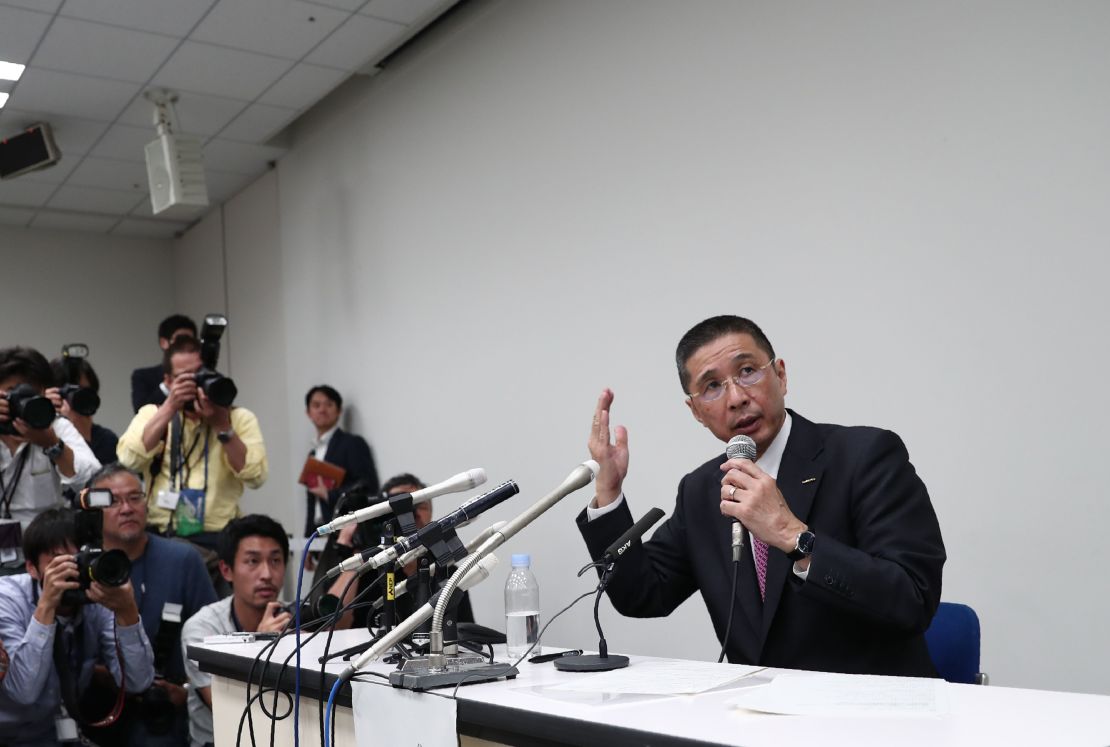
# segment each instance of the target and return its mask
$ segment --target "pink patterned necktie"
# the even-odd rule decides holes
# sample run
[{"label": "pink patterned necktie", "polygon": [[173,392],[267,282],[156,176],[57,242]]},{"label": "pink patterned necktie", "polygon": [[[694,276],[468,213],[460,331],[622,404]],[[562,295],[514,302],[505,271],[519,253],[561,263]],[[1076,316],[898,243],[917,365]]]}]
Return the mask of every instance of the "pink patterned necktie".
[{"label": "pink patterned necktie", "polygon": [[765,600],[766,579],[768,555],[768,545],[757,537],[751,536],[754,553],[755,564],[761,599]]}]

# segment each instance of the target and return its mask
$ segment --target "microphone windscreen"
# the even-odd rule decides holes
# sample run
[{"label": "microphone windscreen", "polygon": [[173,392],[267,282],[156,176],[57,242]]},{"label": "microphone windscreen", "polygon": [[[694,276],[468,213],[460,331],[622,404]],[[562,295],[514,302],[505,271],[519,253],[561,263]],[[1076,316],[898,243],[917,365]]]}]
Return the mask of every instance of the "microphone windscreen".
[{"label": "microphone windscreen", "polygon": [[754,461],[757,455],[757,448],[753,439],[746,435],[737,435],[730,440],[726,447],[726,455],[728,459],[743,459]]}]

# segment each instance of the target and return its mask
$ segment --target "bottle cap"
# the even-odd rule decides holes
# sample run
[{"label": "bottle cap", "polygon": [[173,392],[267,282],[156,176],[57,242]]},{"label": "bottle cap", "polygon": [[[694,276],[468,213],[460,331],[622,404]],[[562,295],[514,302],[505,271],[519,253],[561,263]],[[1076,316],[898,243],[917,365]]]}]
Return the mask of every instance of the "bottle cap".
[{"label": "bottle cap", "polygon": [[511,564],[513,568],[524,567],[530,567],[530,554],[513,554],[511,558]]}]

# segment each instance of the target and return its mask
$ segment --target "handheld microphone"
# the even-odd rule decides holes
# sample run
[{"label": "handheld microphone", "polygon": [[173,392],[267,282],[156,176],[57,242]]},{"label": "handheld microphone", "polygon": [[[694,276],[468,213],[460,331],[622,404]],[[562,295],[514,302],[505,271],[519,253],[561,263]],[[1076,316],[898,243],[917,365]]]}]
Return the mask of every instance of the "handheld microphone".
[{"label": "handheld microphone", "polygon": [[[484,469],[476,468],[458,474],[437,484],[412,492],[411,496],[414,503],[420,503],[441,495],[468,490],[486,482],[486,474]],[[318,536],[324,536],[333,532],[350,523],[361,522],[382,516],[390,512],[392,508],[388,502],[382,502],[337,518],[318,527],[317,532]]]},{"label": "handheld microphone", "polygon": [[[757,455],[757,448],[753,439],[746,435],[737,435],[730,440],[726,447],[726,458],[731,459],[742,459],[754,461]],[[745,542],[746,529],[737,519],[733,519],[732,530],[732,554],[734,562],[739,562]]]},{"label": "handheld microphone", "polygon": [[432,522],[417,532],[397,540],[392,546],[365,558],[361,553],[346,560],[331,570],[339,569],[336,574],[356,568],[374,569],[390,563],[419,546],[426,548],[446,532],[472,520],[482,513],[506,500],[519,492],[519,487],[514,481],[508,480],[495,488],[468,501],[443,518]]},{"label": "handheld microphone", "polygon": [[639,538],[665,515],[664,510],[654,506],[606,549],[600,561],[608,564],[617,561],[631,546],[634,540]]}]

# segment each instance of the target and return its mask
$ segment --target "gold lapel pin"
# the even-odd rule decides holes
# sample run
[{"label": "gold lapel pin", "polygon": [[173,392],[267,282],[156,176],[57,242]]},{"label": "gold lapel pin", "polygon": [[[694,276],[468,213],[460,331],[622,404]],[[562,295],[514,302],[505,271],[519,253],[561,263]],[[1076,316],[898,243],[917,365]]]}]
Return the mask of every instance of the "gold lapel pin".
[{"label": "gold lapel pin", "polygon": [[813,482],[814,482],[818,479],[815,477],[811,477],[802,481],[802,484],[807,484]]}]

